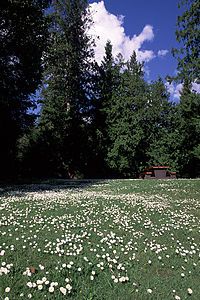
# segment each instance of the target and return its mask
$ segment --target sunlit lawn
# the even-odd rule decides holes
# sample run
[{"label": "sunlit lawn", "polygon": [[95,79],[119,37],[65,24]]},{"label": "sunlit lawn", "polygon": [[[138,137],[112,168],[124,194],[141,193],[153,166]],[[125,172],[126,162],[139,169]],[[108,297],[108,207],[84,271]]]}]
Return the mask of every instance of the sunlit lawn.
[{"label": "sunlit lawn", "polygon": [[200,180],[120,180],[91,182],[83,181],[66,181],[51,181],[41,184],[14,186],[1,186],[0,191],[0,299],[79,299],[123,300],[134,299],[200,299]]}]

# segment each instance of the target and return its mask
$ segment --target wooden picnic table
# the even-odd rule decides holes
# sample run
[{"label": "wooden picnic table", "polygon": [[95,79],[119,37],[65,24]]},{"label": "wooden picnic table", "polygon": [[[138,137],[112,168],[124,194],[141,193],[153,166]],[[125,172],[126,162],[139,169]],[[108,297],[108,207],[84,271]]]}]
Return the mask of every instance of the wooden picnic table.
[{"label": "wooden picnic table", "polygon": [[171,168],[168,166],[152,166],[154,167],[147,168],[143,171],[145,172],[140,173],[139,178],[148,179],[161,179],[172,178],[176,178],[176,172],[173,172],[167,171]]},{"label": "wooden picnic table", "polygon": [[149,168],[145,169],[145,171],[149,171],[150,173],[150,170],[153,174],[152,175],[153,177],[154,175],[155,179],[163,179],[167,177],[167,171],[169,168],[169,166],[156,166]]}]

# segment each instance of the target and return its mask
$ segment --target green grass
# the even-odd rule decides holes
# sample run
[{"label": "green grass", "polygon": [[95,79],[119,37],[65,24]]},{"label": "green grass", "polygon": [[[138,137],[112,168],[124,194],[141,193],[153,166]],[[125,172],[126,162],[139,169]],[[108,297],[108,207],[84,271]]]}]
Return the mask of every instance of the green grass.
[{"label": "green grass", "polygon": [[[85,299],[89,300],[98,299],[104,300],[165,299],[200,299],[200,180],[143,180],[55,181],[51,180],[38,184],[0,186],[0,299]],[[192,295],[188,294],[188,289],[192,289]]]}]

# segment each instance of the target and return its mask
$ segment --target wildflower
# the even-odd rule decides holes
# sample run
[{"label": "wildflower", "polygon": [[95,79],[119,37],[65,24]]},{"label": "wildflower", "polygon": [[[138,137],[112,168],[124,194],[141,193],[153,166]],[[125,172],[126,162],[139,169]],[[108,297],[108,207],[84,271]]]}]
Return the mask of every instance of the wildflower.
[{"label": "wildflower", "polygon": [[28,298],[32,298],[32,294],[28,294]]},{"label": "wildflower", "polygon": [[69,283],[68,285],[67,283],[66,288],[68,291],[71,291],[72,287]]},{"label": "wildflower", "polygon": [[40,270],[44,270],[44,266],[43,266],[40,264],[39,266]]},{"label": "wildflower", "polygon": [[90,278],[90,280],[94,280],[94,276],[91,275]]},{"label": "wildflower", "polygon": [[125,282],[125,277],[123,276],[118,280],[121,282]]},{"label": "wildflower", "polygon": [[60,287],[60,290],[62,294],[66,295],[66,289],[62,287]]},{"label": "wildflower", "polygon": [[193,292],[191,288],[187,288],[189,289],[187,290],[189,295],[191,295]]},{"label": "wildflower", "polygon": [[28,287],[32,288],[33,287],[32,282],[28,282],[27,285]]},{"label": "wildflower", "polygon": [[114,280],[114,283],[118,283],[118,279],[116,277]]},{"label": "wildflower", "polygon": [[10,287],[7,287],[5,290],[6,293],[10,292]]},{"label": "wildflower", "polygon": [[49,292],[52,293],[54,292],[54,287],[52,286],[49,287]]},{"label": "wildflower", "polygon": [[9,297],[5,297],[5,299],[3,300],[9,300]]},{"label": "wildflower", "polygon": [[42,285],[38,285],[38,290],[42,290],[43,288],[43,286]]},{"label": "wildflower", "polygon": [[178,300],[182,299],[177,295],[175,295],[175,299]]},{"label": "wildflower", "polygon": [[149,293],[152,293],[152,289],[147,289],[148,294]]}]

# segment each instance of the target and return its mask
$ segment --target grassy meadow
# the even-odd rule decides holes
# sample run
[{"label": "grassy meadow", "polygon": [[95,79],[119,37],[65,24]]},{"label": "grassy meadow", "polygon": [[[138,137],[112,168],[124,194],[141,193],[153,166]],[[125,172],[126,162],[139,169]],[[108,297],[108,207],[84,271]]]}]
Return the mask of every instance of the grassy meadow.
[{"label": "grassy meadow", "polygon": [[166,300],[175,299],[200,299],[200,180],[121,180],[83,181],[48,181],[38,184],[0,186],[0,299],[82,299],[91,300],[96,299],[107,300],[162,299]]}]

